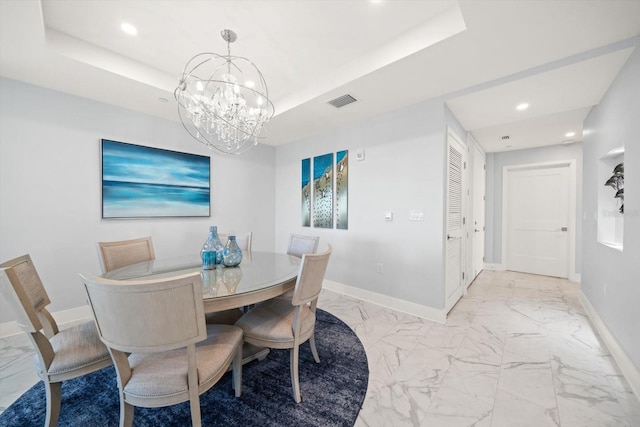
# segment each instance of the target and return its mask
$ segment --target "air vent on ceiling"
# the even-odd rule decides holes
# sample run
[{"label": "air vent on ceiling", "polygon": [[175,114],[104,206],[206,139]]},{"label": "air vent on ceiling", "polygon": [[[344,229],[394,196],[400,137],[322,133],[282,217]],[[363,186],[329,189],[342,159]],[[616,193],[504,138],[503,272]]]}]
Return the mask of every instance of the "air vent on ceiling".
[{"label": "air vent on ceiling", "polygon": [[346,94],[327,102],[329,104],[337,108],[340,108],[355,102],[358,100],[350,94]]}]

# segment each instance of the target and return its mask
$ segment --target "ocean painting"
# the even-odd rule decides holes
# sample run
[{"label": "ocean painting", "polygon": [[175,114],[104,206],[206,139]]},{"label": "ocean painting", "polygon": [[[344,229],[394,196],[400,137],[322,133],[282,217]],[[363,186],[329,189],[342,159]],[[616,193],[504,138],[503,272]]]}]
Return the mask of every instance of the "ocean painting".
[{"label": "ocean painting", "polygon": [[301,187],[301,192],[302,226],[308,227],[310,226],[311,208],[311,161],[310,157],[302,160]]},{"label": "ocean painting", "polygon": [[333,153],[329,153],[321,156],[314,157],[313,166],[314,191],[313,192],[313,213],[314,227],[323,228],[333,228]]},{"label": "ocean painting", "polygon": [[102,218],[184,217],[210,217],[210,157],[106,140],[102,139]]},{"label": "ocean painting", "polygon": [[335,170],[336,176],[336,199],[335,203],[336,219],[336,229],[348,229],[348,150],[336,152],[336,166]]}]

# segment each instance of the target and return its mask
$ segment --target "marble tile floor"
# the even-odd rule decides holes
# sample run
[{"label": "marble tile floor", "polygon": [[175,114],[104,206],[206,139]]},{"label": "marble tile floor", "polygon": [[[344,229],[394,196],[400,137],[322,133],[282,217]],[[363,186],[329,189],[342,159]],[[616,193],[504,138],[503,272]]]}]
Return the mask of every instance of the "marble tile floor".
[{"label": "marble tile floor", "polygon": [[[566,427],[601,426],[631,427],[640,426],[640,402],[619,372],[611,356],[592,328],[578,299],[579,285],[562,279],[518,273],[485,271],[480,274],[451,312],[445,325],[436,323],[326,290],[322,291],[319,307],[341,318],[356,332],[366,349],[370,371],[368,390],[355,426],[477,426],[513,427],[520,426],[559,426]],[[37,381],[32,365],[32,351],[25,334],[0,340],[0,412]]]}]

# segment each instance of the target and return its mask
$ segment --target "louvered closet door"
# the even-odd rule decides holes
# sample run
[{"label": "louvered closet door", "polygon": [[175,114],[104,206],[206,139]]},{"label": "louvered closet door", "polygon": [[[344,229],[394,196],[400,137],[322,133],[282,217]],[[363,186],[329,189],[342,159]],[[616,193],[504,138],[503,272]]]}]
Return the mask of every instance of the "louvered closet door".
[{"label": "louvered closet door", "polygon": [[447,179],[446,212],[446,230],[445,293],[445,309],[448,313],[462,295],[463,287],[462,273],[463,245],[463,194],[465,166],[465,150],[463,144],[450,130],[447,135]]}]

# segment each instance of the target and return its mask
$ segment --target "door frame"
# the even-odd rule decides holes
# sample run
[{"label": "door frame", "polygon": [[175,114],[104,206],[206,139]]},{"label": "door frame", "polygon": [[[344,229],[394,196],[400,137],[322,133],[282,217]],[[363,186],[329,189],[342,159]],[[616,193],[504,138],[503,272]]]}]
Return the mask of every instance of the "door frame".
[{"label": "door frame", "polygon": [[[475,245],[478,237],[474,231],[475,227],[474,223],[477,213],[475,203],[477,194],[482,191],[482,211],[483,223],[480,230],[482,237],[482,260],[478,275],[484,268],[484,262],[486,238],[486,164],[486,153],[470,134],[470,148],[472,153],[468,161],[470,166],[468,171],[470,185],[467,187],[471,189],[470,205],[468,211],[468,219],[467,223],[469,226],[468,231],[471,235],[470,244],[468,251],[469,269],[468,267],[469,280],[466,287],[470,286],[477,276],[473,276],[475,258],[477,254],[475,251]],[[483,167],[481,171],[482,177],[480,182],[476,182],[476,166],[478,166],[476,156],[479,154],[482,159]]]},{"label": "door frame", "polygon": [[508,177],[510,171],[529,170],[552,168],[568,167],[569,179],[568,188],[569,192],[568,223],[568,256],[567,263],[568,279],[572,281],[576,281],[578,277],[576,271],[576,227],[577,223],[576,218],[577,210],[576,199],[577,195],[576,166],[576,159],[568,159],[570,160],[503,166],[502,193],[502,234],[501,239],[502,245],[501,258],[504,269],[508,269],[507,260],[507,223],[508,201]]}]

